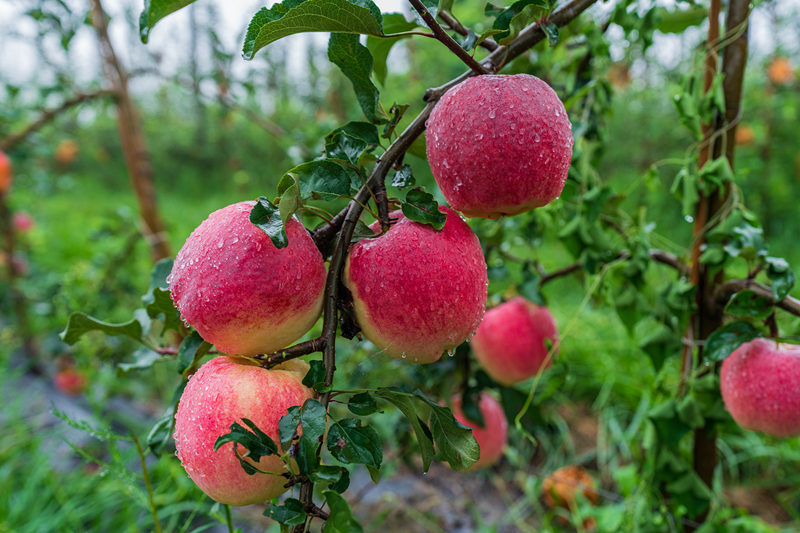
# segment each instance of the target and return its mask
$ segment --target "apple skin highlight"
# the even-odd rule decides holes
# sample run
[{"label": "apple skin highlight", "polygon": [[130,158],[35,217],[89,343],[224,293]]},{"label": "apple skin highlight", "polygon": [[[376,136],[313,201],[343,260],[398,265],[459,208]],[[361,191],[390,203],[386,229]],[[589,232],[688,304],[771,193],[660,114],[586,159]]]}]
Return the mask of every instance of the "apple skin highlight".
[{"label": "apple skin highlight", "polygon": [[773,437],[784,438],[800,435],[800,345],[777,344],[773,339],[757,338],[742,345],[723,361],[720,376],[720,385],[722,397],[726,407],[737,424],[745,429],[762,432]]},{"label": "apple skin highlight", "polygon": [[[407,219],[399,210],[389,214],[398,221],[384,234],[372,239],[364,239],[353,245],[345,266],[343,283],[352,293],[356,318],[365,337],[390,356],[422,364],[436,362],[444,351],[453,349],[466,340],[477,328],[484,313],[488,287],[487,268],[478,238],[467,224],[451,209],[439,208],[448,217],[442,231]],[[373,231],[379,231],[379,225],[373,224]]]},{"label": "apple skin highlight", "polygon": [[[278,423],[291,406],[300,406],[314,393],[301,383],[310,365],[301,360],[293,360],[268,370],[253,364],[248,359],[225,356],[219,356],[205,363],[190,379],[181,397],[175,417],[175,433],[176,453],[189,476],[202,491],[218,502],[237,506],[263,502],[285,492],[286,477],[258,473],[248,476],[234,454],[233,443],[226,443],[215,452],[214,445],[218,437],[229,432],[231,424],[246,418],[253,422],[279,445]],[[263,457],[257,462],[247,460],[261,471],[280,473],[286,472],[285,465],[277,455]],[[246,452],[240,445],[240,455]]]},{"label": "apple skin highlight", "polygon": [[301,337],[314,325],[321,312],[326,272],[322,256],[305,228],[295,219],[290,219],[286,225],[288,247],[277,249],[266,234],[250,222],[249,213],[256,202],[246,201],[233,204],[214,212],[193,231],[178,254],[168,281],[173,302],[184,320],[198,331],[205,340],[215,345],[219,351],[236,355],[252,355],[280,350]]},{"label": "apple skin highlight", "polygon": [[449,205],[469,217],[494,218],[513,215],[545,205],[560,196],[570,167],[574,142],[570,122],[563,104],[548,84],[530,74],[512,75],[487,75],[472,77],[448,91],[437,104],[427,122],[426,149],[429,163],[435,179]]}]

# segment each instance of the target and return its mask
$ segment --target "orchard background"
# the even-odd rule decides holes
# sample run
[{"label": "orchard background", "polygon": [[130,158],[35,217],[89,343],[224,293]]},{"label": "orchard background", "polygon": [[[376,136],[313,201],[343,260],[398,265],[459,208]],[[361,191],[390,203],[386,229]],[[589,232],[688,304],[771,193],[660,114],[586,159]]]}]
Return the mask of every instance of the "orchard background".
[{"label": "orchard background", "polygon": [[[292,35],[265,45],[247,27],[262,4],[235,7],[209,0],[141,3],[19,0],[0,4],[0,147],[13,164],[13,184],[0,183],[0,218],[2,223],[0,353],[3,408],[0,414],[0,531],[278,530],[282,527],[330,531],[746,531],[797,531],[800,511],[798,438],[779,439],[739,428],[721,403],[718,366],[738,345],[760,335],[797,343],[799,307],[792,271],[800,261],[796,240],[800,163],[796,141],[800,7],[796,2],[540,1],[508,2],[378,2],[382,18],[370,11],[371,1],[317,0],[285,3],[284,8],[314,5],[327,14],[346,4],[357,16],[317,21],[307,30],[355,32],[339,38],[355,53],[330,53],[327,33]],[[424,113],[465,71],[501,67],[501,74],[530,73],[548,82],[565,104],[575,139],[570,175],[561,197],[545,207],[501,220],[469,219],[488,262],[489,308],[519,295],[550,308],[559,329],[559,343],[552,367],[524,383],[502,387],[480,370],[467,343],[431,366],[390,358],[366,340],[335,338],[336,373],[330,374],[333,342],[304,358],[313,362],[323,397],[330,377],[335,391],[381,390],[348,407],[347,393],[330,405],[330,421],[356,417],[372,436],[363,462],[322,453],[325,470],[310,456],[316,489],[300,479],[288,495],[266,506],[229,507],[212,502],[189,480],[174,453],[170,423],[182,378],[202,362],[209,346],[180,326],[164,289],[168,266],[190,232],[211,212],[232,203],[263,197],[265,209],[293,204],[307,228],[321,224],[313,211],[341,212],[354,196],[368,207],[362,221],[369,225],[385,203],[355,186],[333,191],[335,174],[304,172],[305,163],[356,149],[354,166],[378,191],[384,176],[388,198],[426,218],[444,201],[425,159]],[[501,400],[509,423],[509,443],[500,462],[472,473],[449,468],[470,444],[457,425],[448,426],[461,440],[450,448],[436,441],[437,454],[426,473],[425,429],[440,402],[464,391],[466,404],[481,389]],[[326,315],[303,340],[331,338],[346,302],[330,298]],[[424,395],[414,397],[411,421],[387,399],[389,386]],[[339,226],[323,232],[327,257],[346,251]],[[350,122],[374,123],[374,134],[328,136]],[[311,199],[288,196],[281,180],[290,170]],[[382,34],[415,33],[391,39],[372,34],[379,19]],[[347,318],[339,331],[349,337],[354,324]]]}]

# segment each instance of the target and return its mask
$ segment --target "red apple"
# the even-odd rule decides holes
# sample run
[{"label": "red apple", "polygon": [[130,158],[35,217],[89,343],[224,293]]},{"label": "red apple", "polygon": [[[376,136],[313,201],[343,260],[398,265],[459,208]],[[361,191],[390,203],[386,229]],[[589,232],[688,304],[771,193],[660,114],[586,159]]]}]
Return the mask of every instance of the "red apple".
[{"label": "red apple", "polygon": [[[407,219],[399,210],[390,214],[398,220],[386,233],[375,238],[361,240],[352,247],[345,266],[343,282],[353,295],[355,314],[364,335],[387,354],[420,363],[430,363],[439,359],[443,351],[454,348],[468,338],[476,329],[484,312],[488,285],[486,265],[478,239],[469,226],[452,210],[440,208],[446,215],[446,223],[441,231]],[[376,232],[380,229],[376,222],[371,228]]]},{"label": "red apple", "polygon": [[758,338],[743,344],[724,360],[721,369],[720,384],[723,401],[733,418],[741,428],[762,432],[775,437],[783,438],[800,435],[800,346],[783,344],[764,338]]},{"label": "red apple", "polygon": [[185,321],[196,329],[202,337],[223,352],[238,355],[249,355],[274,352],[297,340],[313,326],[321,312],[326,272],[322,256],[305,228],[295,219],[290,219],[286,225],[288,246],[277,250],[267,235],[250,222],[249,214],[255,202],[247,201],[234,204],[214,212],[193,231],[178,254],[168,280],[173,301]]},{"label": "red apple", "polygon": [[84,373],[76,368],[66,367],[55,374],[54,379],[54,384],[63,393],[71,395],[79,395],[85,391],[88,383],[88,381]]},{"label": "red apple", "polygon": [[[235,455],[233,443],[226,443],[215,452],[214,445],[219,436],[229,433],[230,424],[246,418],[253,422],[280,446],[278,423],[291,406],[299,406],[312,396],[312,391],[301,384],[309,365],[302,360],[293,360],[268,370],[256,365],[244,358],[221,356],[208,361],[191,377],[181,397],[176,414],[174,437],[178,456],[188,475],[202,491],[218,502],[233,505],[245,505],[262,502],[280,495],[287,490],[284,486],[287,480],[278,474],[285,472],[285,465],[277,455],[264,456],[257,462],[247,459],[256,469],[274,474],[247,475]],[[246,451],[239,445],[240,456]]]},{"label": "red apple", "polygon": [[12,228],[19,233],[27,233],[35,227],[35,222],[32,216],[28,213],[24,211],[18,211],[13,214],[12,219]]},{"label": "red apple", "polygon": [[478,460],[469,470],[474,470],[490,466],[498,461],[502,456],[507,442],[508,426],[506,417],[501,405],[494,397],[482,391],[478,407],[483,418],[484,426],[482,427],[476,422],[466,418],[462,411],[460,395],[454,395],[451,401],[453,414],[459,422],[473,429],[473,434],[480,448],[480,455]]},{"label": "red apple", "polygon": [[427,123],[426,143],[428,160],[435,179],[448,203],[468,217],[496,218],[500,216],[513,215],[544,205],[561,195],[571,162],[573,140],[570,122],[563,105],[556,94],[544,81],[527,74],[512,75],[487,75],[472,77],[448,91],[436,105]]},{"label": "red apple", "polygon": [[552,360],[548,356],[549,351],[548,344],[556,345],[558,337],[555,321],[547,308],[538,306],[522,297],[516,297],[488,311],[471,341],[471,346],[476,358],[484,369],[495,381],[509,386],[525,380],[550,366]]},{"label": "red apple", "polygon": [[9,190],[10,190],[13,179],[13,174],[11,161],[7,155],[4,152],[0,151],[0,195],[4,194]]}]

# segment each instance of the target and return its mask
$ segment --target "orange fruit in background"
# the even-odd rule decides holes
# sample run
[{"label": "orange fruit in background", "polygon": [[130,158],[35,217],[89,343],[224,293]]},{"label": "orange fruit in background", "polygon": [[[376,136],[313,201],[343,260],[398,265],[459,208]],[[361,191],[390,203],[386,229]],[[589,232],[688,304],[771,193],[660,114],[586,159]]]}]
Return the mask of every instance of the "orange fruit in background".
[{"label": "orange fruit in background", "polygon": [[550,508],[561,507],[571,509],[575,504],[576,496],[579,492],[592,504],[598,503],[599,497],[595,480],[583,467],[576,465],[568,465],[554,471],[545,478],[542,484],[542,498],[545,505]]},{"label": "orange fruit in background", "polygon": [[737,146],[750,145],[754,143],[755,139],[755,134],[753,129],[750,125],[743,124],[736,128],[735,133],[735,143]]},{"label": "orange fruit in background", "polygon": [[769,65],[767,69],[767,73],[768,77],[773,83],[782,85],[787,84],[793,81],[795,77],[795,71],[786,57],[779,56],[774,58]]},{"label": "orange fruit in background", "polygon": [[12,166],[10,158],[0,150],[0,194],[6,193],[11,187],[13,176]]},{"label": "orange fruit in background", "polygon": [[78,154],[80,149],[78,143],[72,139],[65,139],[59,143],[55,151],[54,156],[55,160],[60,164],[66,166],[70,165],[74,161]]},{"label": "orange fruit in background", "polygon": [[619,90],[624,90],[631,84],[631,77],[629,65],[618,61],[610,66],[607,72],[608,78],[613,87]]}]

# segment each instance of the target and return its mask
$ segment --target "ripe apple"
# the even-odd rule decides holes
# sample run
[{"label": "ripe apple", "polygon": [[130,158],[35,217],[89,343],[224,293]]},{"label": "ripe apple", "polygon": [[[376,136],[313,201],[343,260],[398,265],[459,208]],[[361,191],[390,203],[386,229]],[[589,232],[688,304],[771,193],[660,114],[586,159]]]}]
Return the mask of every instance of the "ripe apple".
[{"label": "ripe apple", "polygon": [[76,158],[80,150],[78,143],[73,139],[65,139],[60,142],[56,148],[54,155],[55,160],[61,165],[65,167],[70,165]]},{"label": "ripe apple", "polygon": [[293,218],[286,225],[288,246],[279,250],[275,247],[268,236],[250,222],[249,213],[256,202],[246,201],[233,204],[214,212],[193,231],[178,254],[168,280],[173,301],[185,321],[196,329],[202,337],[223,352],[239,355],[250,355],[273,352],[285,347],[308,331],[320,315],[326,274],[322,256],[302,224]]},{"label": "ripe apple", "polygon": [[795,79],[795,71],[787,57],[778,56],[771,61],[767,69],[768,78],[774,83],[780,85],[786,85]]},{"label": "ripe apple", "polygon": [[522,297],[517,297],[487,311],[476,333],[471,341],[471,347],[479,363],[494,380],[505,385],[512,385],[534,376],[540,371],[550,366],[548,342],[552,345],[556,345],[558,337],[555,321],[547,308],[538,306]]},{"label": "ripe apple", "polygon": [[468,217],[494,218],[517,214],[547,204],[562,193],[571,161],[573,141],[570,122],[563,105],[554,91],[544,81],[527,74],[512,75],[487,75],[472,77],[448,91],[436,105],[427,123],[426,146],[429,163],[435,179],[448,203]]},{"label": "ripe apple", "polygon": [[[278,423],[291,406],[299,406],[312,396],[312,391],[301,383],[310,365],[300,360],[292,360],[268,370],[261,367],[244,358],[221,356],[206,362],[190,379],[181,397],[175,417],[174,437],[178,456],[188,475],[202,491],[218,502],[233,505],[245,505],[262,502],[282,494],[287,479],[279,475],[258,473],[248,476],[235,456],[233,443],[226,443],[215,452],[214,445],[218,437],[228,433],[231,424],[245,418],[253,422],[280,446]],[[277,455],[262,457],[258,462],[246,459],[261,472],[285,473],[285,465]],[[238,445],[240,457],[246,450]]]},{"label": "ripe apple", "polygon": [[579,492],[591,503],[596,503],[600,500],[597,491],[597,485],[593,477],[581,465],[567,465],[554,471],[543,480],[542,487],[542,495],[544,504],[549,508],[562,507],[571,510],[575,503],[576,497]]},{"label": "ripe apple", "polygon": [[10,159],[4,152],[0,151],[0,195],[4,194],[9,190],[10,190],[13,178],[12,164]]},{"label": "ripe apple", "polygon": [[770,339],[758,338],[739,346],[722,364],[720,378],[721,394],[726,407],[738,425],[745,429],[759,431],[775,437],[782,438],[800,435],[800,346],[794,345],[780,344]]},{"label": "ripe apple", "polygon": [[57,372],[54,378],[54,385],[62,392],[69,395],[78,395],[84,392],[88,384],[87,376],[80,370],[73,367],[65,367]]},{"label": "ripe apple", "polygon": [[35,226],[35,222],[32,216],[28,213],[24,211],[18,211],[13,214],[12,219],[12,226],[16,232],[21,233],[26,233],[32,230]]},{"label": "ripe apple", "polygon": [[473,434],[480,448],[480,455],[478,461],[469,470],[474,470],[490,466],[498,461],[502,456],[507,442],[508,426],[506,417],[501,405],[494,397],[482,391],[478,406],[484,422],[483,428],[477,422],[467,419],[462,411],[461,395],[455,395],[451,400],[453,414],[460,423],[473,429]]},{"label": "ripe apple", "polygon": [[[389,355],[420,363],[431,363],[439,359],[443,351],[455,348],[475,331],[484,313],[488,283],[486,265],[478,239],[469,226],[454,211],[441,207],[441,211],[446,214],[446,223],[441,231],[407,219],[399,210],[390,214],[398,220],[386,233],[375,238],[361,240],[352,247],[345,266],[343,282],[352,293],[356,318],[365,337]],[[371,228],[378,233],[379,227],[376,222]]]}]

